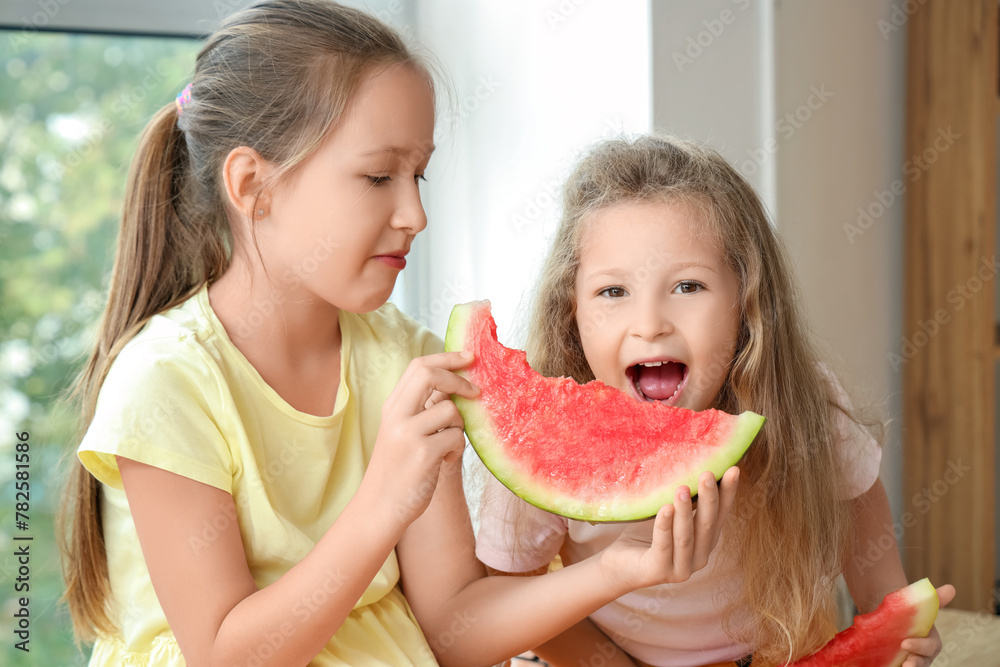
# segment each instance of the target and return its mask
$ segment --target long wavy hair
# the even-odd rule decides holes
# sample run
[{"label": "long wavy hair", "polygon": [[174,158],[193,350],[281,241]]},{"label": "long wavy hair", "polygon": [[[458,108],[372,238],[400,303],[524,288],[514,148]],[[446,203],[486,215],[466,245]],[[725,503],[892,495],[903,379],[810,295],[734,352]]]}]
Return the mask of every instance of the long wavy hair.
[{"label": "long wavy hair", "polygon": [[835,455],[838,411],[861,424],[838,399],[838,391],[825,374],[806,329],[789,260],[754,189],[718,153],[701,145],[668,137],[644,136],[634,140],[616,139],[599,144],[580,161],[564,188],[563,215],[536,291],[526,345],[530,365],[545,376],[569,376],[582,383],[595,379],[582,349],[575,313],[575,281],[589,220],[599,210],[624,203],[665,202],[691,206],[713,234],[740,286],[738,301],[741,322],[735,354],[719,366],[726,377],[715,406],[732,414],[750,410],[769,417],[741,464],[741,485],[719,549],[742,574],[742,596],[726,610],[722,621],[729,635],[754,647],[754,665],[776,665],[812,652],[832,636],[836,578],[844,569],[852,536],[849,508],[838,494],[842,487]]},{"label": "long wavy hair", "polygon": [[[232,220],[222,181],[222,165],[233,148],[249,146],[278,168],[265,189],[281,182],[319,146],[341,116],[352,95],[364,78],[384,67],[405,63],[430,78],[427,61],[412,52],[397,32],[363,12],[325,0],[267,0],[230,16],[207,40],[197,57],[190,99],[179,116],[173,100],[159,111],[144,130],[130,170],[108,300],[97,334],[97,342],[70,395],[80,401],[82,433],[93,420],[98,393],[110,367],[123,346],[138,333],[153,315],[178,305],[221,276],[229,266],[233,252],[246,250],[243,243],[234,243]],[[101,484],[75,459],[59,516],[59,533],[67,600],[78,641],[117,632],[100,512]]]}]

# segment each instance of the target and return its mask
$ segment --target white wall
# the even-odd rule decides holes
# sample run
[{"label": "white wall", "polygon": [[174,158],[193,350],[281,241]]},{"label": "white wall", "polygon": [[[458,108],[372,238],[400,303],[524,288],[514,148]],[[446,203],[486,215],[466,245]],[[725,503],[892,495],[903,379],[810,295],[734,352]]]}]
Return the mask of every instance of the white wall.
[{"label": "white wall", "polygon": [[833,94],[784,145],[778,156],[778,224],[795,259],[815,333],[841,361],[840,375],[857,389],[856,399],[893,417],[883,455],[882,477],[897,517],[903,509],[901,438],[902,381],[887,359],[890,352],[898,353],[903,326],[903,201],[899,197],[869,223],[863,218],[859,225],[859,207],[878,212],[876,193],[886,192],[894,181],[903,178],[905,110],[905,29],[883,34],[877,22],[890,18],[891,0],[855,0],[833,3],[815,0],[781,3],[776,13],[777,110],[780,117],[802,105],[813,86]]},{"label": "white wall", "polygon": [[902,504],[900,439],[901,378],[888,364],[887,353],[897,351],[902,329],[902,200],[897,200],[858,236],[849,227],[857,224],[858,207],[866,208],[901,175],[903,157],[905,29],[883,33],[877,22],[890,18],[891,0],[795,1],[719,0],[661,3],[653,0],[654,50],[654,112],[657,128],[710,142],[728,158],[761,193],[794,260],[813,331],[858,402],[893,420],[884,452],[882,476],[897,516]]},{"label": "white wall", "polygon": [[420,38],[438,58],[452,78],[456,111],[443,103],[439,112],[444,116],[425,199],[429,220],[428,232],[416,241],[421,253],[414,260],[423,272],[408,278],[421,281],[421,306],[409,310],[433,329],[443,333],[451,304],[488,297],[493,303],[501,341],[519,345],[530,291],[557,220],[559,188],[582,149],[602,135],[621,131],[648,132],[651,124],[649,7],[642,1],[577,3],[528,0],[459,3],[448,0],[418,0],[416,28]]},{"label": "white wall", "polygon": [[659,2],[652,0],[653,48],[652,54],[654,123],[657,130],[709,143],[739,169],[761,195],[768,209],[773,211],[775,192],[775,155],[768,142],[775,134],[774,119],[773,8],[770,0],[707,0],[700,2]]}]

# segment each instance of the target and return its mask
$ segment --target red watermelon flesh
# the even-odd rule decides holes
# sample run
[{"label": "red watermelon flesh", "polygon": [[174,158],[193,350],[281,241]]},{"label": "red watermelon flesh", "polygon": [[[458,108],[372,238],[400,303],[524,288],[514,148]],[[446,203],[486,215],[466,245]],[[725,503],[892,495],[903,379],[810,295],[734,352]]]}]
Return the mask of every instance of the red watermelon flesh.
[{"label": "red watermelon flesh", "polygon": [[452,313],[445,342],[446,350],[469,350],[476,356],[474,362],[460,373],[482,389],[480,397],[474,401],[452,397],[462,414],[468,438],[488,469],[514,493],[540,508],[571,518],[592,521],[637,520],[653,516],[663,504],[671,502],[678,487],[685,484],[696,494],[698,478],[703,471],[712,471],[717,479],[741,458],[765,420],[750,411],[736,417],[713,409],[699,412],[634,399],[623,392],[596,380],[581,386],[570,378],[548,378],[530,369],[524,352],[500,345],[488,301],[455,306]]},{"label": "red watermelon flesh", "polygon": [[808,657],[794,663],[791,667],[900,667],[908,653],[900,649],[901,642],[908,637],[927,637],[934,623],[940,605],[935,588],[926,577],[900,590],[887,595],[879,607],[870,613],[855,617],[853,625],[839,633],[819,651]]}]

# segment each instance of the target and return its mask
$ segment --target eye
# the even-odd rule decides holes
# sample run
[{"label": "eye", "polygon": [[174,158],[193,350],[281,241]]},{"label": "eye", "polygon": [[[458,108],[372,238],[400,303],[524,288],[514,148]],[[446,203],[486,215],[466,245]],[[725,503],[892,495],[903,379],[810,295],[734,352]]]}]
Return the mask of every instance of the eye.
[{"label": "eye", "polygon": [[701,283],[694,281],[682,281],[674,288],[674,293],[685,294],[692,294],[702,290],[704,287]]},{"label": "eye", "polygon": [[367,175],[366,177],[370,180],[372,184],[376,186],[391,180],[389,176],[377,176]]},{"label": "eye", "polygon": [[417,181],[419,186],[419,181],[421,181],[426,182],[427,180],[424,175],[425,174],[415,174],[414,179],[416,183]]},{"label": "eye", "polygon": [[620,286],[611,286],[603,289],[598,292],[598,295],[602,295],[611,298],[621,298],[627,296],[626,290]]}]

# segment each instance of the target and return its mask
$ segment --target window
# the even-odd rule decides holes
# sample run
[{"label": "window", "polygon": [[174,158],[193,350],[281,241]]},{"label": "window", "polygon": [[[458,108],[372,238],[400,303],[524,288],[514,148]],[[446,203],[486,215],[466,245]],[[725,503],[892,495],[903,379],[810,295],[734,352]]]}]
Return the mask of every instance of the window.
[{"label": "window", "polygon": [[[172,100],[188,81],[200,43],[190,39],[131,37],[13,31],[0,31],[0,150],[0,452],[0,484],[5,502],[0,505],[0,579],[13,582],[18,569],[12,537],[30,536],[30,599],[30,656],[33,664],[82,664],[87,661],[73,645],[68,615],[60,601],[63,591],[53,521],[62,486],[62,475],[78,442],[76,414],[60,407],[57,398],[70,385],[92,346],[92,334],[100,318],[112,262],[128,166],[142,128],[156,110]],[[18,530],[14,514],[14,433],[30,433],[30,495],[27,530]],[[13,586],[5,586],[3,634],[12,638]],[[18,664],[14,641],[4,641],[0,664]]]}]

